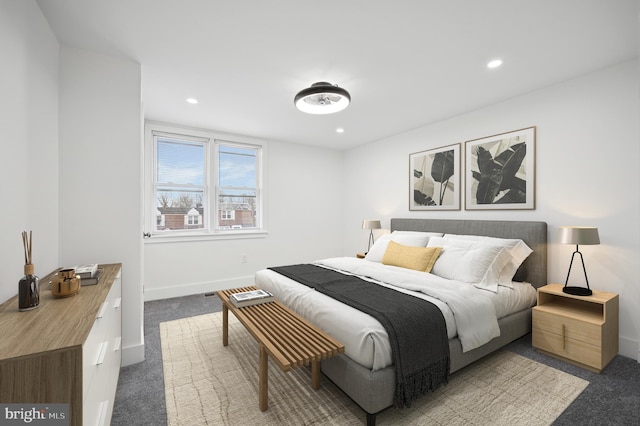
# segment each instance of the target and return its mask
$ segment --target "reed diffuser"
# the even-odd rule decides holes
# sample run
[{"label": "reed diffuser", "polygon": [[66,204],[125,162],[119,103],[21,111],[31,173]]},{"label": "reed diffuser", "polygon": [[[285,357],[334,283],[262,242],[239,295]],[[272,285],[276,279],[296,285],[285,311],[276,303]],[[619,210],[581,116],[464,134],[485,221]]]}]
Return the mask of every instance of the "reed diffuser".
[{"label": "reed diffuser", "polygon": [[33,274],[35,269],[32,263],[32,232],[23,231],[22,235],[24,250],[25,261],[24,272],[24,276],[19,282],[19,295],[18,299],[19,307],[19,311],[26,311],[34,309],[39,306],[39,277]]}]

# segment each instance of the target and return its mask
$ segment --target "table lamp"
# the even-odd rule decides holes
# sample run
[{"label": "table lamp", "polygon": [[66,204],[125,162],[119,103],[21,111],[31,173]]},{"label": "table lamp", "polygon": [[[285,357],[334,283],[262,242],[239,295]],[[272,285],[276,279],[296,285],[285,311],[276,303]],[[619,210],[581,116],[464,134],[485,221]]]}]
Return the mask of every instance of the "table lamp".
[{"label": "table lamp", "polygon": [[381,229],[381,224],[380,220],[364,220],[362,223],[362,229],[369,229],[370,233],[367,252],[367,254],[369,250],[374,241],[373,230],[374,229]]},{"label": "table lamp", "polygon": [[[572,255],[567,277],[563,288],[563,292],[569,294],[581,296],[588,296],[592,294],[589,284],[582,254],[579,250],[579,245],[596,245],[600,243],[597,227],[563,226],[559,228],[559,239],[561,244],[576,244],[576,249]],[[576,254],[579,254],[583,269],[587,287],[567,286],[573,261]]]}]

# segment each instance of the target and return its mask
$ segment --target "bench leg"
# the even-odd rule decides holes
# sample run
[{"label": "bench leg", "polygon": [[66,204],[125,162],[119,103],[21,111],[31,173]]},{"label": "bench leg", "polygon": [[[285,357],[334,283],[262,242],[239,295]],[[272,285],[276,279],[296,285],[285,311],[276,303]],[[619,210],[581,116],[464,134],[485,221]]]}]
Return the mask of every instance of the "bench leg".
[{"label": "bench leg", "polygon": [[320,361],[316,360],[313,360],[311,366],[311,382],[312,388],[317,391],[320,387],[321,381],[321,374]]},{"label": "bench leg", "polygon": [[222,332],[223,346],[228,346],[228,309],[227,305],[223,303],[222,310]]},{"label": "bench leg", "polygon": [[259,406],[261,411],[266,411],[268,408],[268,354],[263,344],[259,344]]},{"label": "bench leg", "polygon": [[376,424],[376,414],[372,414],[367,412],[366,415],[366,420],[367,426],[375,426]]}]

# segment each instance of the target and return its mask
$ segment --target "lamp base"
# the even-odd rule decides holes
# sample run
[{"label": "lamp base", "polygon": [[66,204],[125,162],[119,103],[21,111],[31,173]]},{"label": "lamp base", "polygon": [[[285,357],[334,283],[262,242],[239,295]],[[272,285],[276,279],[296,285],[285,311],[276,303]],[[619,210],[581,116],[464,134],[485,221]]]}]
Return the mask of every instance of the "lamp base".
[{"label": "lamp base", "polygon": [[592,295],[592,291],[588,288],[571,286],[565,286],[562,291],[565,293],[573,295],[584,296],[588,296]]}]

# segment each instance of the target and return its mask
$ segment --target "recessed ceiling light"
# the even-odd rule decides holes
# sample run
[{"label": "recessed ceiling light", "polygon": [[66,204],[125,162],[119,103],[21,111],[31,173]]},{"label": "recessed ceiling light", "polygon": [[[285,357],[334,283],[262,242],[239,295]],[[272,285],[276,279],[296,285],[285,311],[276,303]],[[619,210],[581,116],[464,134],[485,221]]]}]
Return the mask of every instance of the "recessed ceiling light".
[{"label": "recessed ceiling light", "polygon": [[198,100],[194,98],[187,98],[186,101],[187,102],[191,104],[198,104]]},{"label": "recessed ceiling light", "polygon": [[344,133],[344,128],[337,128],[336,131],[338,133]]},{"label": "recessed ceiling light", "polygon": [[502,65],[502,60],[500,59],[496,59],[487,63],[487,67],[490,68],[496,68]]}]

